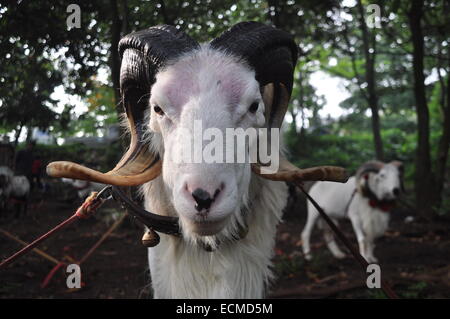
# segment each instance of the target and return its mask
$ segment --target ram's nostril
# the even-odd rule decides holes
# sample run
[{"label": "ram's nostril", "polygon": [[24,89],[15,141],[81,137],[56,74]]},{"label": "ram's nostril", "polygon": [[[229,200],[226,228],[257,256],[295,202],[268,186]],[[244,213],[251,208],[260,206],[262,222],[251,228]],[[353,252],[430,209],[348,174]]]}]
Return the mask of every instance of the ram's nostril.
[{"label": "ram's nostril", "polygon": [[393,189],[393,193],[396,197],[397,196],[400,194],[400,189],[396,187],[396,188]]},{"label": "ram's nostril", "polygon": [[196,202],[196,206],[195,207],[199,212],[204,209],[209,209],[216,196],[215,195],[213,199],[211,196],[208,192],[200,188],[196,188],[192,193],[192,196]]}]

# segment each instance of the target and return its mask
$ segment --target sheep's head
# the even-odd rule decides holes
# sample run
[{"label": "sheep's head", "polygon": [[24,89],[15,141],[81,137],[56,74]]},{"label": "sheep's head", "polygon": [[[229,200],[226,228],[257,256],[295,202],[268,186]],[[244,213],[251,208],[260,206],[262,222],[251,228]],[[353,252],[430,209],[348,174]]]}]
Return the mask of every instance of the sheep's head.
[{"label": "sheep's head", "polygon": [[[149,87],[141,93],[144,100],[143,125],[148,127],[146,134],[154,150],[163,160],[162,175],[168,198],[181,220],[185,233],[200,235],[213,235],[222,230],[232,216],[238,216],[247,196],[251,174],[250,162],[238,163],[233,155],[233,161],[227,161],[229,151],[243,152],[228,144],[227,129],[240,129],[259,128],[272,125],[277,127],[282,123],[273,121],[269,124],[265,116],[265,105],[263,101],[264,85],[275,82],[290,92],[292,85],[292,77],[297,53],[295,44],[290,36],[286,33],[258,23],[244,23],[235,27],[209,44],[201,46],[173,27],[163,26],[131,34],[122,40],[120,47],[123,55],[122,70],[122,91],[126,93],[131,88],[135,88],[134,83],[149,80]],[[203,138],[208,130],[217,135],[208,137],[212,140],[220,137],[222,158],[215,157],[212,162],[203,157],[206,142]],[[272,116],[283,117],[287,103],[286,99],[275,104],[271,100]],[[144,63],[137,62],[135,49],[144,47],[145,59]],[[174,39],[180,44],[174,47]],[[146,62],[157,60],[153,65]],[[136,72],[139,68],[148,70]]]},{"label": "sheep's head", "polygon": [[[152,145],[160,145],[158,152],[163,158],[162,176],[172,204],[181,218],[183,230],[203,235],[211,235],[221,230],[232,213],[238,214],[248,190],[251,173],[250,163],[226,163],[226,151],[231,149],[227,145],[226,129],[235,128],[244,129],[262,127],[265,123],[263,103],[259,85],[255,78],[255,72],[245,64],[233,57],[207,47],[204,47],[188,54],[158,73],[151,91],[150,103],[149,130],[157,133],[152,136]],[[213,142],[218,142],[216,152],[222,152],[222,156],[217,156],[213,162],[202,156],[208,145],[214,146]],[[208,131],[216,135],[211,137],[211,144],[204,140],[204,134]],[[199,150],[193,151],[197,144]],[[185,154],[180,153],[184,148]]]},{"label": "sheep's head", "polygon": [[403,166],[401,162],[397,161],[393,161],[389,163],[385,163],[378,161],[369,161],[363,165],[357,172],[358,186],[362,192],[367,194],[370,193],[370,196],[375,196],[377,201],[392,201],[396,200],[403,190]]},{"label": "sheep's head", "polygon": [[[242,129],[262,127],[269,129],[281,127],[292,89],[293,73],[297,58],[297,47],[290,34],[256,22],[245,22],[236,25],[219,37],[202,46],[182,32],[171,26],[158,26],[127,35],[119,42],[119,50],[122,58],[121,73],[121,92],[131,134],[130,148],[113,170],[105,174],[71,163],[57,162],[49,165],[47,171],[51,176],[84,179],[120,186],[142,185],[162,174],[168,196],[184,224],[194,233],[202,235],[215,234],[222,229],[231,215],[238,210],[245,200],[252,171],[266,178],[283,181],[320,180],[346,181],[346,175],[344,169],[325,167],[315,169],[299,170],[281,158],[279,171],[264,175],[260,165],[246,163],[206,163],[202,160],[178,161],[176,156],[187,140],[195,144],[195,123],[201,123],[202,129],[214,129],[224,133],[227,128]],[[230,146],[224,143],[224,150]]]}]

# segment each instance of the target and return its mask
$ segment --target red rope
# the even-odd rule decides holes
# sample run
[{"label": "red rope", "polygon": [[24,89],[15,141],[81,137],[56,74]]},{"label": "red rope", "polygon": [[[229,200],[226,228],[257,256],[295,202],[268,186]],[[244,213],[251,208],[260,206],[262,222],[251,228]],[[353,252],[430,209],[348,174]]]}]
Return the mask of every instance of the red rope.
[{"label": "red rope", "polygon": [[77,219],[80,218],[87,218],[91,216],[95,211],[104,201],[98,198],[97,197],[97,193],[93,192],[77,210],[73,215],[55,227],[45,234],[41,236],[34,241],[23,248],[22,249],[3,261],[0,265],[0,269],[4,268],[18,258],[31,250],[39,244],[66,226],[69,225]]},{"label": "red rope", "polygon": [[34,241],[17,252],[5,260],[0,264],[0,269],[4,268],[16,259],[23,255],[35,247],[49,237],[64,227],[70,224],[74,221],[79,218],[76,214],[75,214],[70,217],[61,223],[45,234],[38,238]]},{"label": "red rope", "polygon": [[60,268],[66,265],[66,264],[62,262],[60,263],[59,263],[55,266],[52,269],[47,275],[44,280],[41,284],[41,288],[45,288],[47,286],[54,275]]}]

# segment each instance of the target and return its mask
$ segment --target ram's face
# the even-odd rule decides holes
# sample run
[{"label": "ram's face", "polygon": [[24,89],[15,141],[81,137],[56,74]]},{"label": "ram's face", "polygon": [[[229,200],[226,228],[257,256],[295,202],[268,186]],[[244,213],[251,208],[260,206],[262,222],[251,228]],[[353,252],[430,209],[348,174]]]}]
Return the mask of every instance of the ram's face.
[{"label": "ram's face", "polygon": [[400,195],[402,187],[401,186],[401,170],[398,165],[397,165],[391,163],[383,165],[383,166],[378,173],[371,173],[369,179],[368,183],[370,188],[375,194],[379,200],[394,200]]},{"label": "ram's face", "polygon": [[150,130],[160,133],[163,146],[163,178],[171,201],[181,220],[184,231],[201,235],[212,235],[221,231],[234,213],[238,214],[248,191],[251,172],[249,163],[236,163],[236,157],[230,162],[226,160],[227,152],[245,152],[247,149],[236,149],[233,143],[227,143],[226,128],[241,128],[245,130],[252,127],[261,127],[264,123],[264,107],[258,83],[253,72],[243,64],[219,52],[203,49],[181,59],[158,73],[151,94],[150,104],[151,110],[150,119]]}]

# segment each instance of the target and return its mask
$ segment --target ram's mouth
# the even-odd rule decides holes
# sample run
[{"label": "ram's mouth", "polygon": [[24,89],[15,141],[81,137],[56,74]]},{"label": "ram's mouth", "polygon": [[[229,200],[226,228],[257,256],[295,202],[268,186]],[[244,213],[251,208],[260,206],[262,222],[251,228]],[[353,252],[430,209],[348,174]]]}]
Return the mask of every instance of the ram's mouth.
[{"label": "ram's mouth", "polygon": [[201,236],[210,236],[215,235],[221,231],[224,227],[226,223],[227,219],[228,218],[215,219],[211,219],[205,218],[197,219],[197,218],[194,220],[189,220],[192,226],[191,230],[195,233]]}]

